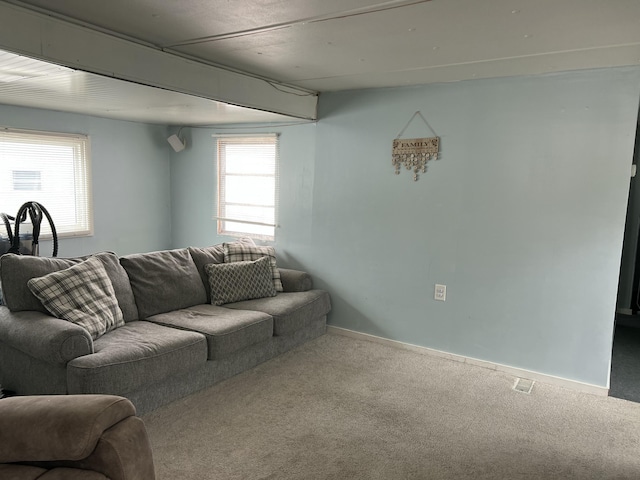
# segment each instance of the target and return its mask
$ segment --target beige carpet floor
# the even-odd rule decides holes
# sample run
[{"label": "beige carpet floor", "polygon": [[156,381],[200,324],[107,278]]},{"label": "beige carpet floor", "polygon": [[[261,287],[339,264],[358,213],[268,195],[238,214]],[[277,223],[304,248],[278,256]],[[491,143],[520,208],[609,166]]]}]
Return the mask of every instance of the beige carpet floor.
[{"label": "beige carpet floor", "polygon": [[191,479],[241,480],[274,479],[640,479],[640,405],[616,398],[595,396],[536,382],[530,395],[512,390],[516,378],[505,373],[332,334],[322,337],[240,375],[154,411],[144,417],[152,443],[158,480]]}]

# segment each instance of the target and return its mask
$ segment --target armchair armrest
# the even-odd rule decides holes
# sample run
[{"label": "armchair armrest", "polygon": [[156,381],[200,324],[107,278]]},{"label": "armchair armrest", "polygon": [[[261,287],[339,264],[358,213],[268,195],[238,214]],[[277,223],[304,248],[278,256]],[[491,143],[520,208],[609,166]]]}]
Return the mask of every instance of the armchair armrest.
[{"label": "armchair armrest", "polygon": [[32,311],[12,312],[6,307],[0,305],[0,341],[5,343],[31,356],[50,363],[65,364],[74,358],[93,353],[93,341],[88,331],[72,322],[65,321],[40,312]]},{"label": "armchair armrest", "polygon": [[311,275],[306,272],[292,269],[278,268],[281,276],[281,281],[283,286],[284,292],[302,292],[310,290],[313,288],[313,281]]},{"label": "armchair armrest", "polygon": [[135,407],[127,398],[111,395],[51,395],[40,396],[12,397],[0,400],[0,469],[23,468],[51,469],[51,478],[67,478],[67,472],[85,472],[81,478],[108,478],[112,480],[155,480],[155,474],[151,447],[143,420],[135,416]]},{"label": "armchair armrest", "polygon": [[0,400],[0,463],[72,460],[80,460],[90,455],[95,449],[99,439],[106,430],[127,417],[135,415],[135,408],[127,398],[108,395],[52,395],[48,396],[27,396],[11,397]]}]

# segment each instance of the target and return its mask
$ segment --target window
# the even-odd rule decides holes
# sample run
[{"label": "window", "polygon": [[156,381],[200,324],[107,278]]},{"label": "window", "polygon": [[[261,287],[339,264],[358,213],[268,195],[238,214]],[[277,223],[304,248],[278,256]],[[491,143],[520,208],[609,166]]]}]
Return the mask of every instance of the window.
[{"label": "window", "polygon": [[[91,235],[92,231],[91,204],[89,187],[90,183],[89,140],[87,136],[9,129],[0,129],[0,211],[15,216],[21,205],[29,200],[41,203],[50,213],[59,236]],[[47,220],[42,222],[42,235],[51,234]]]},{"label": "window", "polygon": [[222,137],[217,139],[218,163],[218,233],[233,236],[245,236],[272,241],[275,237],[278,191],[278,135],[256,137]]}]

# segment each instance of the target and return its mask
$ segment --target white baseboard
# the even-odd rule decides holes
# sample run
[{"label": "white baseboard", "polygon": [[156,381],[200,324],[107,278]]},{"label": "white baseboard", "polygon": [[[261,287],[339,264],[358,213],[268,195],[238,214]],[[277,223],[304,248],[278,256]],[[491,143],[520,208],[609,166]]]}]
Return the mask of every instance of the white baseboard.
[{"label": "white baseboard", "polygon": [[420,354],[434,356],[481,367],[540,382],[559,386],[581,392],[602,396],[608,396],[609,390],[608,388],[527,370],[463,356],[449,353],[425,347],[410,344],[398,341],[359,332],[334,326],[327,325],[327,333],[340,335],[373,342],[415,352]]}]

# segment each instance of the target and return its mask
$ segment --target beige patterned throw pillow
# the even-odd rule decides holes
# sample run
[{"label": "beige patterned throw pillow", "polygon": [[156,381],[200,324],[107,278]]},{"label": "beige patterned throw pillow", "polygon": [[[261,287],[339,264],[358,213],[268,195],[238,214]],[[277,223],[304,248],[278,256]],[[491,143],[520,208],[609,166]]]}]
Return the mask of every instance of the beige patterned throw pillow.
[{"label": "beige patterned throw pillow", "polygon": [[105,333],[125,324],[123,315],[117,301],[112,283],[107,274],[104,265],[98,258],[91,257],[86,260],[69,268],[48,274],[44,276],[30,279],[27,284],[32,293],[41,301],[46,309],[55,317],[69,321],[85,328],[95,340]]}]

